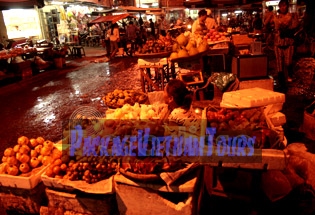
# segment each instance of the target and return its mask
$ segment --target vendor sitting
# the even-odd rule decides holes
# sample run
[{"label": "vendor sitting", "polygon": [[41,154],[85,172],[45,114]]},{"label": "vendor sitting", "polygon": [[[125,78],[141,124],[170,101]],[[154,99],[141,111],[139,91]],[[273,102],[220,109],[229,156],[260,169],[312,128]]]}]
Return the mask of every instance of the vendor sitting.
[{"label": "vendor sitting", "polygon": [[191,92],[187,89],[186,85],[183,81],[176,79],[172,79],[166,86],[164,92],[164,99],[166,104],[168,104],[169,114],[167,118],[168,123],[169,127],[168,131],[170,135],[177,135],[181,134],[181,129],[185,129],[185,137],[188,133],[188,135],[199,136],[200,132],[201,117],[195,113],[191,107],[193,97]]}]

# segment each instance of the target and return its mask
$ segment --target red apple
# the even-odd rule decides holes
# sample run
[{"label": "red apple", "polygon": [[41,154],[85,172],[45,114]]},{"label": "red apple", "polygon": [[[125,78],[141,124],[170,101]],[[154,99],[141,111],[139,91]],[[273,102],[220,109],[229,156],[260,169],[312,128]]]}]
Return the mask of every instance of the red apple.
[{"label": "red apple", "polygon": [[36,150],[32,149],[30,155],[31,153],[31,157],[37,157],[38,154]]},{"label": "red apple", "polygon": [[54,145],[54,143],[52,141],[48,140],[46,140],[43,144],[44,146],[50,148],[48,149],[52,149]]},{"label": "red apple", "polygon": [[22,154],[19,160],[21,163],[25,163],[29,162],[30,158],[27,154]]},{"label": "red apple", "polygon": [[19,152],[20,146],[21,145],[15,145],[13,148],[13,150],[15,153]]},{"label": "red apple", "polygon": [[38,144],[43,145],[44,141],[45,141],[43,137],[37,137],[36,140]]},{"label": "red apple", "polygon": [[18,163],[18,161],[15,156],[12,156],[8,157],[6,162],[11,165],[17,165]]},{"label": "red apple", "polygon": [[9,175],[17,176],[15,175],[17,175],[19,170],[18,169],[15,165],[9,165],[6,170]]},{"label": "red apple", "polygon": [[37,157],[32,157],[30,161],[30,166],[33,168],[39,167],[37,166],[41,163],[40,162]]},{"label": "red apple", "polygon": [[26,145],[22,145],[19,150],[20,153],[23,154],[27,154],[31,151],[30,150],[29,146]]},{"label": "red apple", "polygon": [[25,136],[21,136],[20,138],[19,136],[17,143],[20,145],[27,145],[29,143],[29,139]]},{"label": "red apple", "polygon": [[30,142],[30,146],[33,148],[35,148],[38,144],[37,140],[35,138],[32,138],[28,141]]},{"label": "red apple", "polygon": [[19,169],[22,173],[26,173],[30,171],[30,168],[28,164],[26,163],[22,163],[19,168]]},{"label": "red apple", "polygon": [[11,147],[6,149],[5,148],[4,155],[4,156],[9,157],[14,155],[15,154],[12,148]]},{"label": "red apple", "polygon": [[51,149],[45,146],[41,149],[40,153],[41,155],[46,156],[50,155],[51,151]]}]

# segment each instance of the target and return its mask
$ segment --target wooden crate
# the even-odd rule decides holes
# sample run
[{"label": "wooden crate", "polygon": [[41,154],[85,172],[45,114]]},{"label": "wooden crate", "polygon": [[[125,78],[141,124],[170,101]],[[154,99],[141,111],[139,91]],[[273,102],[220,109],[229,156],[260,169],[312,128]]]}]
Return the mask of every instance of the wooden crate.
[{"label": "wooden crate", "polygon": [[115,197],[115,194],[89,194],[80,192],[70,193],[59,191],[52,190],[46,187],[46,194],[48,198],[48,214],[55,214],[58,212],[62,214],[71,214],[94,215],[114,215],[118,214],[118,210]]},{"label": "wooden crate", "polygon": [[274,90],[274,79],[270,78],[266,79],[252,80],[248,80],[240,81],[239,85],[239,89],[245,89],[257,87],[264,89],[270,90]]},{"label": "wooden crate", "polygon": [[149,92],[163,90],[166,83],[169,79],[169,69],[168,62],[167,58],[155,58],[143,59],[139,58],[138,60],[138,64],[140,75],[140,79],[143,93],[144,92]]}]

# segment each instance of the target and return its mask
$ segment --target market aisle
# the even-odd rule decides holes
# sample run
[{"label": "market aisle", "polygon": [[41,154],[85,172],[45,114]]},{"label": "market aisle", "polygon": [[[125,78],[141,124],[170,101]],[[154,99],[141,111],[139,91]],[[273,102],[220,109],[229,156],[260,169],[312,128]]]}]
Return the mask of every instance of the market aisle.
[{"label": "market aisle", "polygon": [[0,133],[0,138],[2,141],[0,148],[0,154],[1,158],[4,148],[15,145],[18,137],[24,135],[30,138],[40,136],[53,141],[57,141],[61,139],[62,135],[62,120],[68,118],[79,106],[86,105],[94,107],[101,111],[105,111],[105,106],[102,105],[101,98],[108,92],[112,91],[116,88],[133,89],[140,89],[140,82],[135,58],[116,58],[110,63],[101,63],[102,57],[96,56],[79,59],[69,63],[65,69],[57,71],[47,71],[54,74],[44,75],[39,80],[33,81],[28,81],[27,85],[19,84],[14,87],[10,86],[10,90],[4,93],[0,93],[0,114],[2,122]]}]

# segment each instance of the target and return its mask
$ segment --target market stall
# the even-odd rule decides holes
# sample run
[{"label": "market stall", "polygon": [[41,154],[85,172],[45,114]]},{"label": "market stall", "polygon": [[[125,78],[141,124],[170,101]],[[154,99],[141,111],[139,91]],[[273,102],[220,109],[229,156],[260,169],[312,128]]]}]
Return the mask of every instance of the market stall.
[{"label": "market stall", "polygon": [[[20,198],[20,202],[29,201],[21,210],[39,212],[40,207],[49,214],[53,212],[74,213],[112,214],[119,212],[125,214],[146,214],[156,210],[151,205],[158,206],[169,214],[195,214],[199,210],[198,201],[204,200],[202,196],[197,195],[205,191],[198,182],[202,182],[206,187],[209,194],[235,198],[244,196],[251,200],[250,192],[254,188],[245,183],[252,181],[252,172],[256,177],[276,172],[285,177],[289,177],[287,172],[289,156],[295,155],[292,148],[287,149],[285,138],[278,128],[285,123],[281,110],[285,99],[283,94],[259,88],[248,89],[223,93],[221,100],[221,105],[207,105],[200,113],[201,119],[197,139],[213,134],[214,146],[208,142],[202,150],[190,156],[183,151],[179,154],[172,150],[170,156],[165,156],[163,148],[153,144],[153,140],[149,139],[147,148],[143,151],[138,143],[128,137],[137,134],[139,139],[144,133],[138,133],[137,129],[151,129],[150,136],[162,137],[168,125],[158,123],[167,110],[167,105],[163,104],[160,92],[145,93],[132,90],[116,90],[105,95],[101,101],[112,108],[103,113],[98,113],[92,110],[80,111],[73,115],[64,131],[64,139],[57,143],[41,138],[34,138],[20,137],[14,147],[6,150],[2,159],[0,180],[3,190],[18,189],[25,189],[31,191],[35,189],[41,189],[41,199],[46,199],[46,203],[35,198],[27,199]],[[254,139],[255,156],[233,156],[233,151],[225,152],[227,156],[219,155],[217,149],[222,146],[222,134],[234,135],[232,139],[238,135],[247,134],[246,144]],[[228,170],[234,169],[240,173],[235,180],[229,181],[224,180],[223,174],[230,174]],[[71,135],[71,131],[75,131],[80,137],[80,130],[73,129],[80,125],[82,129],[82,142],[77,142],[76,135]],[[269,190],[265,190],[271,199],[281,198]],[[12,209],[13,205],[6,201],[2,201],[3,207]],[[237,181],[243,179],[244,190]],[[9,195],[15,196],[24,195],[18,192]],[[275,180],[274,176],[268,175],[269,180]],[[180,202],[172,200],[175,195]],[[4,199],[6,194],[1,191],[1,195]],[[102,207],[92,207],[96,204],[102,205]],[[172,156],[173,152],[181,156]],[[258,94],[265,96],[259,99]],[[140,153],[147,156],[136,156]],[[282,198],[286,193],[280,193]],[[300,153],[308,155],[306,151]],[[232,190],[237,186],[239,190]],[[206,155],[211,151],[211,156]],[[252,135],[257,138],[251,139]]]},{"label": "market stall", "polygon": [[[152,93],[120,88],[103,95],[101,102],[109,108],[104,113],[87,106],[77,109],[65,124],[62,140],[56,143],[42,138],[20,137],[14,147],[6,149],[0,167],[0,180],[2,187],[0,194],[1,206],[11,211],[15,206],[19,211],[44,214],[143,214],[183,214],[200,214],[202,201],[211,206],[211,201],[205,197],[205,193],[214,196],[253,201],[255,192],[265,194],[271,202],[286,197],[297,185],[310,184],[315,188],[313,169],[313,156],[300,143],[288,146],[282,128],[287,119],[281,112],[286,99],[284,94],[257,87],[257,82],[240,90],[224,85],[226,76],[215,79],[209,79],[206,81],[222,93],[214,93],[214,99],[200,98],[209,102],[201,105],[194,101],[192,107],[198,117],[197,124],[201,127],[173,127],[164,120],[169,108],[164,102],[162,89],[169,79],[181,78],[189,85],[203,84],[201,71],[201,67],[192,69],[188,65],[200,65],[199,58],[217,51],[215,47],[223,47],[227,41],[196,40],[188,40],[184,34],[173,43],[164,40],[164,50],[158,48],[153,41],[145,50],[138,50],[139,68],[144,61],[141,76],[149,83],[162,80]],[[177,130],[177,141],[166,141],[166,131]],[[161,69],[171,62],[177,65],[173,74]],[[179,147],[180,134],[186,138]],[[192,88],[191,90],[205,90],[202,88]],[[307,111],[313,111],[314,107],[309,107]],[[10,193],[13,188],[19,191]],[[166,50],[172,48],[173,53]],[[221,90],[225,87],[230,90]],[[192,71],[198,71],[198,75]]]}]

